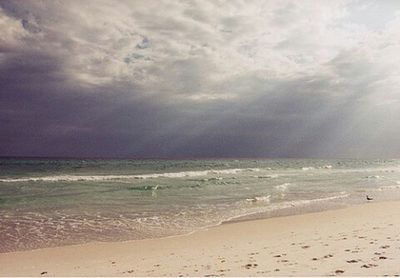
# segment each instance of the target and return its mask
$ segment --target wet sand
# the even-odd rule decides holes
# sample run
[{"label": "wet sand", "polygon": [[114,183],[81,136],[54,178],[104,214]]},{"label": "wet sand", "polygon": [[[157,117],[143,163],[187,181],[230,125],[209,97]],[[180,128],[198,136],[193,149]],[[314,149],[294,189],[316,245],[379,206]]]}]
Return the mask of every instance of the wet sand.
[{"label": "wet sand", "polygon": [[396,276],[400,274],[400,202],[385,202],[379,203],[372,202],[342,209],[298,215],[226,224],[188,235],[168,238],[111,243],[96,243],[0,254],[0,276],[6,276],[224,276],[327,276],[331,275],[344,276]]}]

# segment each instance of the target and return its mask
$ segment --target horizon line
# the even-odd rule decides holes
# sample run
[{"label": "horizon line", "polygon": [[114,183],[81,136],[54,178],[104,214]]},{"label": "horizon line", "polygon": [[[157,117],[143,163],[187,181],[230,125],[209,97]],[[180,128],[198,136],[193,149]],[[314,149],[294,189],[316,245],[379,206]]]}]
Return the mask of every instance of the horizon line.
[{"label": "horizon line", "polygon": [[400,158],[394,157],[277,157],[269,157],[265,156],[255,157],[248,157],[244,156],[240,157],[226,156],[216,157],[208,157],[204,156],[194,157],[142,157],[120,156],[28,156],[7,156],[0,155],[0,159],[15,159],[52,160],[84,160],[88,159],[93,160],[222,160],[226,159],[233,160],[248,160],[252,159],[265,160],[271,160],[280,159],[284,160],[288,159],[299,160],[315,160],[319,159],[324,160],[370,160],[374,159],[395,160]]}]

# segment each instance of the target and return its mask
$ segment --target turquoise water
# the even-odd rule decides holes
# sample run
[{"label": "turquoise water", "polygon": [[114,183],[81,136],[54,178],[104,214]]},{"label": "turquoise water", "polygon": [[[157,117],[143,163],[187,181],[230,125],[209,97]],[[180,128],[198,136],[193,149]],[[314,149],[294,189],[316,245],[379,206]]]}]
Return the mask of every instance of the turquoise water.
[{"label": "turquoise water", "polygon": [[187,233],[239,218],[269,217],[273,215],[299,213],[310,210],[320,210],[363,202],[367,193],[378,201],[400,199],[400,160],[180,160],[43,160],[1,159],[0,164],[0,252],[6,252],[96,241],[113,241],[161,237]]}]

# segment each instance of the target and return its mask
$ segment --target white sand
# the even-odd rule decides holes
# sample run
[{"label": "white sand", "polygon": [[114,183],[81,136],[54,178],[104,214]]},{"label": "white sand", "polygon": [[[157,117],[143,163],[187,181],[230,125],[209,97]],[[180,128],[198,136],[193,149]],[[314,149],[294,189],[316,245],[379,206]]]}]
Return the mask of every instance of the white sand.
[{"label": "white sand", "polygon": [[113,243],[94,243],[30,251],[0,254],[0,276],[41,276],[71,276],[188,276],[220,275],[229,276],[307,276],[343,275],[347,276],[394,275],[400,274],[400,202],[385,202],[383,203],[370,203],[343,209],[300,215],[226,224],[214,228],[189,235],[169,238]]}]

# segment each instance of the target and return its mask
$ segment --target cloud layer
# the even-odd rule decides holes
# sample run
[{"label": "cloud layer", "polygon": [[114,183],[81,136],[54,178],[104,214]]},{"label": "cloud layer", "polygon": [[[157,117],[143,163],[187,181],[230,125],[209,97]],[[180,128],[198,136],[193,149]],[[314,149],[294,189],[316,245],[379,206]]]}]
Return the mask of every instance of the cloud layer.
[{"label": "cloud layer", "polygon": [[195,157],[395,157],[400,155],[400,92],[400,3],[395,1],[129,1],[0,1],[0,155],[55,156]]}]

